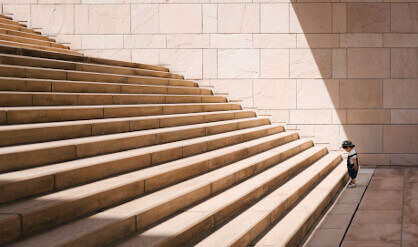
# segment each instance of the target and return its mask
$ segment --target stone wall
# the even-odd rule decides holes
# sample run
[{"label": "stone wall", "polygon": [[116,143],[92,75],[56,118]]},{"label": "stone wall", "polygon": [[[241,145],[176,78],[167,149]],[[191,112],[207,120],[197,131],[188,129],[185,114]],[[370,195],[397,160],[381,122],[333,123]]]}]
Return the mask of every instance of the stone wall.
[{"label": "stone wall", "polygon": [[72,48],[83,51],[87,55],[105,57],[152,64],[170,65],[172,71],[184,74],[186,78],[199,80],[202,86],[213,86],[216,93],[229,93],[229,99],[241,100],[244,107],[256,107],[259,114],[272,115],[272,121],[286,123],[289,129],[296,129],[304,136],[314,136],[317,143],[327,145],[332,150],[339,149],[340,140],[348,138],[357,144],[362,164],[379,165],[418,165],[418,82],[417,78],[418,36],[418,3],[393,0],[370,0],[369,4],[354,0],[338,2],[331,0],[316,3],[312,0],[293,1],[285,0],[1,0],[3,13],[13,13],[16,20],[26,20],[31,27],[41,27],[43,32],[54,35],[62,42],[69,42]]}]

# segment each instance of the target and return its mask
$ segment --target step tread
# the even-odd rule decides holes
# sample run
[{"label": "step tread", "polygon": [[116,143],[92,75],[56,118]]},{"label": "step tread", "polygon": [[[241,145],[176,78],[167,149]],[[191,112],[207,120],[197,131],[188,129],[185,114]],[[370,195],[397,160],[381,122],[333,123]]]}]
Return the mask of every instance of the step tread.
[{"label": "step tread", "polygon": [[111,95],[120,96],[127,96],[158,97],[163,97],[161,96],[168,97],[198,97],[196,96],[203,97],[211,97],[226,98],[223,96],[213,95],[191,94],[178,94],[174,95],[168,94],[155,94],[133,93],[81,93],[59,92],[30,92],[10,91],[0,91],[0,94],[19,95],[71,95],[81,95],[102,96],[107,96]]},{"label": "step tread", "polygon": [[25,32],[17,30],[9,29],[5,28],[7,27],[1,27],[0,25],[0,31],[3,31],[10,35],[17,36],[22,36],[26,37],[26,35],[28,35],[32,37],[34,37],[34,39],[45,40],[47,40],[51,42],[55,42],[54,41],[47,37],[40,34],[34,33]]},{"label": "step tread", "polygon": [[318,208],[323,204],[327,197],[332,196],[333,192],[338,186],[341,181],[346,177],[346,167],[344,162],[342,162],[324,179],[301,201],[284,217],[264,236],[254,245],[257,246],[288,246],[289,243],[309,220]]},{"label": "step tread", "polygon": [[[41,46],[44,46],[55,47],[68,50],[69,48],[63,45],[55,43],[55,42],[41,40],[37,39],[29,38],[30,37],[17,36],[8,34],[4,34],[0,33],[0,38],[1,40],[5,40],[17,42],[22,41],[19,43],[25,43],[37,45],[45,44]],[[15,40],[8,40],[8,38],[11,38]]]},{"label": "step tread", "polygon": [[75,51],[62,48],[47,46],[36,45],[32,44],[16,42],[12,41],[4,40],[0,40],[0,44],[3,46],[5,46],[17,48],[24,48],[33,50],[48,51],[61,53],[74,55],[78,55],[81,54]]},{"label": "step tread", "polygon": [[[334,160],[341,155],[333,154],[328,154],[310,166],[283,185],[246,210],[235,218],[201,241],[195,246],[213,246],[218,245],[225,246],[235,244],[245,237],[249,238],[250,241],[257,237],[248,232],[253,229],[262,226],[267,227],[271,222],[271,214],[278,208],[286,208],[290,207],[289,203],[287,202],[292,194],[296,193],[306,184],[314,179],[318,179],[321,171],[326,167],[331,165]],[[245,235],[250,234],[250,236]]]}]

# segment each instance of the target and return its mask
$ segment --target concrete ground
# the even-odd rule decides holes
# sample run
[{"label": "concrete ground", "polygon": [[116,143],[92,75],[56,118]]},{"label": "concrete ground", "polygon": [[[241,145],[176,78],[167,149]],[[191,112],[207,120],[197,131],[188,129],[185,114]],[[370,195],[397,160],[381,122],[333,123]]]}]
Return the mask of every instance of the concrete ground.
[{"label": "concrete ground", "polygon": [[354,189],[344,189],[335,202],[315,229],[304,245],[308,247],[333,247],[337,246],[350,247],[418,247],[418,168],[391,169],[379,168],[377,169],[361,169],[358,176],[358,187]]}]

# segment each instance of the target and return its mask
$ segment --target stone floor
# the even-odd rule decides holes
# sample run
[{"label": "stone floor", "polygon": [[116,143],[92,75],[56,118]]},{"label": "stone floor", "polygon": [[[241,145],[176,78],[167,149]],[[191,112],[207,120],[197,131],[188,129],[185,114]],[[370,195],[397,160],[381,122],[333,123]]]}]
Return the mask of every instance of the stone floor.
[{"label": "stone floor", "polygon": [[345,189],[318,225],[304,246],[315,247],[333,247],[337,246],[350,247],[393,247],[397,246],[408,247],[418,247],[418,169],[407,168],[405,169],[361,169],[358,178],[358,188],[352,189]]}]

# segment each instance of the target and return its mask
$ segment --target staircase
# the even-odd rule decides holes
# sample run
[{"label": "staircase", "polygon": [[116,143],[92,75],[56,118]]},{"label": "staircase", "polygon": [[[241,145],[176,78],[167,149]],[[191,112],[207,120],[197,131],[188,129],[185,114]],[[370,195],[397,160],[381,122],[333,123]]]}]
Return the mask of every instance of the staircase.
[{"label": "staircase", "polygon": [[239,104],[229,102],[225,97],[213,95],[211,90],[200,87],[163,67],[84,56],[2,15],[0,23],[0,245],[21,246],[186,246],[295,246],[300,242],[346,181],[346,170],[340,154],[328,153],[327,148],[314,146],[312,140],[299,138],[298,134],[285,131],[283,125],[271,124],[268,118],[256,116],[253,111],[243,110]]}]

